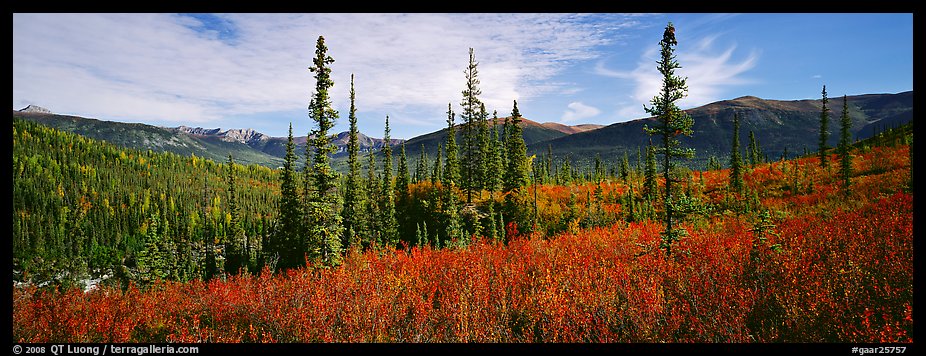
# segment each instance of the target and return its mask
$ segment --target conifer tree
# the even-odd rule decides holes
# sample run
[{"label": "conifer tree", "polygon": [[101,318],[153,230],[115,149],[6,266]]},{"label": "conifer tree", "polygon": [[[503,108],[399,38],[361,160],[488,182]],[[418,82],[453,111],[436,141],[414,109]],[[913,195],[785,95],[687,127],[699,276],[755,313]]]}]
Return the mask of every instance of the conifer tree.
[{"label": "conifer tree", "polygon": [[472,199],[472,192],[478,188],[478,183],[481,179],[479,173],[481,151],[479,147],[479,123],[483,116],[484,106],[478,97],[482,93],[478,86],[480,82],[478,78],[478,63],[475,59],[473,48],[469,48],[469,63],[464,72],[466,79],[466,87],[462,92],[463,98],[461,104],[462,109],[461,120],[463,124],[462,131],[463,141],[461,167],[461,178],[460,187],[466,194],[466,202],[470,203]]},{"label": "conifer tree", "polygon": [[237,199],[233,157],[229,153],[226,168],[226,183],[228,187],[228,195],[227,200],[228,213],[231,218],[230,220],[227,257],[228,261],[226,265],[230,272],[237,273],[240,268],[247,269],[247,239],[241,226],[240,215],[240,209],[237,203]]},{"label": "conifer tree", "polygon": [[826,168],[828,164],[826,154],[827,146],[827,142],[830,134],[828,130],[829,110],[827,107],[827,96],[826,87],[824,84],[822,92],[822,106],[820,118],[819,154],[820,164],[821,168]]},{"label": "conifer tree", "polygon": [[338,182],[338,175],[330,166],[330,156],[335,150],[328,132],[335,124],[338,114],[332,107],[328,91],[334,84],[330,77],[331,70],[328,66],[335,61],[328,54],[323,36],[319,36],[316,46],[316,56],[313,61],[313,66],[309,68],[315,75],[316,81],[315,92],[309,106],[309,116],[315,123],[316,127],[312,133],[313,158],[312,173],[314,192],[306,212],[308,219],[305,253],[309,256],[318,256],[328,263],[338,263],[342,250],[341,240],[343,235],[343,228],[340,212],[341,204],[340,195],[337,190]]},{"label": "conifer tree", "polygon": [[268,251],[278,257],[277,267],[281,269],[296,267],[302,265],[298,260],[300,248],[301,236],[302,210],[299,201],[299,196],[295,179],[295,145],[293,141],[292,126],[290,122],[289,132],[283,168],[281,175],[281,189],[279,209],[279,223]]},{"label": "conifer tree", "polygon": [[403,234],[403,232],[410,233],[410,226],[413,220],[410,218],[407,210],[411,204],[410,201],[409,187],[410,181],[408,169],[408,164],[404,140],[401,145],[398,169],[395,182],[394,191],[395,216],[397,221],[397,233],[395,237],[395,242],[398,243],[400,238]]},{"label": "conifer tree", "polygon": [[359,234],[364,228],[364,200],[365,194],[361,180],[360,174],[359,141],[359,131],[357,124],[355,101],[354,78],[352,73],[351,78],[350,98],[349,121],[350,126],[348,140],[348,174],[344,189],[344,206],[342,210],[342,218],[344,227],[345,235],[342,243],[345,249],[349,249],[354,236]]},{"label": "conifer tree", "polygon": [[629,159],[625,150],[623,157],[620,162],[620,177],[623,182],[626,182],[630,174]]},{"label": "conifer tree", "polygon": [[490,164],[492,150],[493,146],[490,140],[488,121],[488,115],[484,103],[480,103],[480,116],[478,122],[478,159],[476,173],[475,187],[481,199],[483,189],[487,190],[491,179],[488,171]]},{"label": "conifer tree", "polygon": [[497,112],[493,112],[493,116],[491,128],[489,129],[492,133],[488,143],[488,157],[486,167],[486,181],[485,188],[492,194],[500,188],[502,181],[502,173],[505,167],[503,165],[502,155],[503,149],[502,144],[499,140],[498,131],[496,128],[496,124],[498,121]]},{"label": "conifer tree", "polygon": [[749,143],[748,150],[749,154],[748,159],[749,157],[750,166],[753,167],[760,163],[761,155],[759,149],[757,140],[756,140],[754,132],[750,129],[749,138]]},{"label": "conifer tree", "polygon": [[451,108],[451,104],[448,102],[448,115],[447,122],[448,126],[447,133],[447,142],[445,146],[446,156],[446,162],[443,174],[443,184],[449,184],[453,181],[455,185],[460,181],[460,165],[458,157],[459,152],[456,143],[456,130],[454,122],[455,115]]},{"label": "conifer tree", "polygon": [[390,134],[389,119],[387,115],[386,118],[383,151],[383,168],[381,188],[380,205],[381,222],[380,225],[381,231],[380,244],[389,248],[395,247],[398,242],[398,225],[396,217],[395,204],[395,198],[392,174],[392,152],[390,144]]},{"label": "conifer tree", "polygon": [[410,183],[409,178],[408,165],[405,147],[405,143],[403,140],[401,146],[398,169],[395,186],[395,194],[397,201],[404,202],[408,194],[408,186]]},{"label": "conifer tree", "polygon": [[374,150],[372,147],[368,152],[368,172],[366,182],[366,191],[369,195],[366,207],[367,224],[365,237],[362,243],[365,247],[370,247],[379,246],[379,242],[381,234],[380,204],[381,198],[381,183],[376,174],[376,167]]},{"label": "conifer tree", "polygon": [[529,168],[526,153],[526,146],[523,139],[522,127],[520,127],[521,115],[518,109],[516,99],[513,104],[511,119],[506,137],[507,139],[506,145],[507,167],[503,183],[503,191],[508,192],[519,188],[528,184],[528,180]]},{"label": "conifer tree", "polygon": [[415,172],[414,178],[414,182],[417,183],[424,181],[428,178],[428,163],[426,154],[424,144],[421,144],[420,151],[420,155],[417,162]]},{"label": "conifer tree", "polygon": [[645,111],[657,118],[659,122],[655,128],[644,127],[647,134],[659,136],[662,140],[662,145],[656,148],[658,154],[663,155],[663,176],[665,180],[665,194],[664,198],[665,214],[665,229],[662,234],[663,240],[661,246],[666,252],[667,256],[671,255],[672,244],[685,234],[685,229],[677,229],[678,212],[675,206],[675,194],[672,187],[673,183],[679,182],[679,178],[670,176],[675,166],[674,158],[691,158],[694,154],[694,150],[690,148],[683,148],[678,138],[679,135],[692,136],[693,119],[678,107],[675,103],[686,95],[687,88],[685,79],[675,75],[675,69],[681,67],[674,57],[674,48],[677,44],[674,25],[670,22],[666,27],[660,44],[661,48],[661,59],[657,62],[659,71],[663,76],[662,86],[659,94],[651,100],[652,107],[645,107]]},{"label": "conifer tree", "polygon": [[443,165],[442,160],[442,147],[441,143],[438,143],[436,153],[437,155],[433,166],[433,170],[430,178],[432,183],[435,183],[443,179],[443,173],[442,169]]},{"label": "conifer tree", "polygon": [[844,95],[842,116],[841,117],[841,131],[838,149],[840,157],[840,175],[844,192],[849,193],[850,177],[852,172],[851,161],[852,159],[849,153],[849,147],[851,139],[851,122],[848,113],[847,95]]},{"label": "conifer tree", "polygon": [[743,179],[742,162],[739,145],[739,135],[740,123],[738,115],[735,111],[733,117],[733,134],[730,164],[730,179],[729,184],[731,191],[737,193],[742,192],[743,184]]}]

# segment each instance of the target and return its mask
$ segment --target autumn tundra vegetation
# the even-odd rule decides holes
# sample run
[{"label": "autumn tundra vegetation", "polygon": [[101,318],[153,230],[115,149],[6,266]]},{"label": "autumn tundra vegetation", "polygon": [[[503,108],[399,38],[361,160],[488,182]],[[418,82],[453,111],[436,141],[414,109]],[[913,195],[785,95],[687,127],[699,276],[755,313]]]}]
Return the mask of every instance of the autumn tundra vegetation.
[{"label": "autumn tundra vegetation", "polygon": [[[479,97],[478,61],[470,48],[459,117],[448,103],[446,141],[432,158],[424,153],[411,163],[403,146],[389,147],[389,117],[384,118],[386,146],[363,157],[357,146],[358,129],[352,76],[347,174],[332,170],[330,131],[340,114],[331,107],[331,62],[323,37],[319,37],[311,69],[317,79],[308,110],[315,127],[305,163],[296,162],[291,127],[283,169],[214,161],[165,153],[127,149],[19,119],[13,119],[13,265],[19,282],[13,287],[13,340],[24,342],[913,342],[913,242],[912,123],[854,142],[842,117],[839,147],[826,147],[829,120],[826,106],[821,113],[820,150],[794,158],[766,159],[752,138],[744,155],[740,148],[739,116],[735,116],[730,159],[696,171],[684,165],[694,153],[681,138],[691,139],[692,120],[675,104],[687,92],[686,80],[675,75],[675,27],[669,23],[660,42],[662,85],[646,110],[657,119],[647,130],[653,143],[613,164],[596,157],[594,166],[574,167],[551,156],[528,156],[519,123],[522,117],[515,100],[507,117],[490,116]],[[76,276],[101,270],[112,276],[95,288],[81,288]]]}]

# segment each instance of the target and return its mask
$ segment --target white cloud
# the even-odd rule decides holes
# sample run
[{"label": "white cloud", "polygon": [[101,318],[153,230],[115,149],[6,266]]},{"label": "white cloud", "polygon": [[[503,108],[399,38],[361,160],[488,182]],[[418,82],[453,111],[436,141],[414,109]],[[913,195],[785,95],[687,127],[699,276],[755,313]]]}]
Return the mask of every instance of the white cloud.
[{"label": "white cloud", "polygon": [[[687,79],[688,92],[686,97],[678,101],[678,105],[684,109],[698,106],[723,99],[724,91],[727,87],[752,83],[742,75],[755,66],[759,58],[759,52],[753,48],[744,59],[734,60],[733,55],[738,46],[732,45],[722,52],[717,52],[713,50],[715,40],[720,36],[712,35],[703,38],[690,48],[677,48],[677,59],[682,67],[676,70],[676,74]],[[659,47],[654,45],[647,48],[641,57],[636,68],[630,71],[607,69],[602,61],[596,62],[595,73],[604,76],[634,80],[634,91],[628,98],[633,102],[617,110],[625,120],[648,116],[643,109],[643,105],[649,106],[651,99],[658,94],[662,85],[662,77],[656,67],[656,62],[659,58]]]},{"label": "white cloud", "polygon": [[13,29],[13,108],[34,102],[57,112],[116,119],[166,123],[206,122],[228,116],[300,110],[307,107],[314,81],[309,71],[317,37],[322,34],[334,60],[332,99],[342,114],[346,114],[350,73],[356,74],[357,107],[362,111],[390,112],[411,125],[424,118],[405,117],[401,112],[433,112],[431,119],[442,120],[447,101],[459,106],[469,46],[475,49],[484,101],[489,109],[505,110],[514,99],[522,100],[561,90],[563,85],[540,85],[573,62],[597,57],[596,48],[608,42],[614,32],[637,23],[619,16],[607,21],[586,21],[589,15],[531,14],[241,14],[217,15],[234,33],[230,41],[188,16],[160,14],[14,14]]},{"label": "white cloud", "polygon": [[578,102],[572,102],[567,105],[567,109],[561,118],[561,122],[571,122],[584,119],[593,117],[601,113],[601,110],[592,106],[587,105],[577,101]]},{"label": "white cloud", "polygon": [[811,76],[812,79],[818,79],[822,78],[822,75],[818,74]]}]

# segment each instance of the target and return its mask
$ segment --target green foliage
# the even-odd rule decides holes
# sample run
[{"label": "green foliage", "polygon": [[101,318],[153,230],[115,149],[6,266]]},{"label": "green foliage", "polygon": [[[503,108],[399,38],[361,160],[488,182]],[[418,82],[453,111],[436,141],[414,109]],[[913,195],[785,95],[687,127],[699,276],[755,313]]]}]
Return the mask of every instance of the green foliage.
[{"label": "green foliage", "polygon": [[365,214],[366,196],[366,191],[361,181],[361,167],[359,155],[359,131],[357,124],[355,101],[354,78],[352,73],[351,78],[349,120],[350,125],[347,152],[348,150],[348,170],[347,179],[343,189],[344,203],[341,215],[345,233],[342,244],[346,249],[350,249],[356,235],[362,234],[362,230],[366,227],[365,219],[370,216]]},{"label": "green foliage", "polygon": [[328,132],[335,124],[338,114],[333,108],[328,91],[334,84],[330,77],[331,70],[328,66],[335,61],[327,54],[327,49],[323,37],[319,36],[316,45],[316,56],[313,60],[313,66],[308,69],[315,73],[316,84],[315,91],[309,106],[309,116],[314,122],[316,127],[310,136],[314,136],[312,140],[313,153],[311,171],[314,194],[306,192],[307,200],[306,213],[307,231],[304,252],[310,257],[320,257],[327,263],[335,264],[340,260],[342,249],[341,241],[343,234],[343,228],[340,211],[342,202],[337,187],[338,173],[332,170],[329,157],[335,150]]},{"label": "green foliage", "polygon": [[381,220],[379,225],[380,233],[378,245],[389,247],[395,247],[399,240],[398,223],[396,217],[395,196],[392,175],[392,151],[390,145],[390,132],[388,116],[386,117],[383,152],[383,169],[380,200],[379,207]]},{"label": "green foliage", "polygon": [[486,157],[486,162],[485,189],[492,193],[501,188],[503,179],[503,172],[505,168],[503,157],[504,149],[502,141],[499,140],[498,131],[494,126],[498,121],[497,112],[493,112],[493,127],[490,129],[492,133],[490,138],[487,134],[488,142],[483,146],[487,148]]},{"label": "green foliage", "polygon": [[729,187],[732,192],[739,193],[743,191],[743,174],[741,154],[739,146],[739,135],[740,123],[738,114],[734,112],[732,145],[730,159],[730,170]]},{"label": "green foliage", "polygon": [[828,164],[826,151],[828,150],[827,142],[829,138],[828,124],[829,116],[829,110],[827,107],[827,96],[826,87],[824,84],[822,92],[822,107],[820,117],[819,142],[818,153],[821,168],[826,168]]},{"label": "green foliage", "polygon": [[677,45],[674,27],[671,22],[666,27],[663,38],[660,42],[661,50],[661,59],[657,62],[659,71],[663,76],[662,86],[659,94],[652,99],[650,107],[645,107],[645,111],[657,118],[658,123],[655,128],[643,127],[646,133],[658,136],[662,139],[662,145],[656,148],[657,154],[663,155],[663,175],[666,193],[664,197],[665,217],[665,227],[662,246],[665,250],[667,255],[671,255],[671,245],[685,233],[676,231],[675,221],[677,217],[673,209],[674,193],[672,189],[672,183],[678,181],[677,177],[669,177],[675,166],[674,159],[679,158],[691,158],[694,154],[694,150],[690,148],[683,148],[677,136],[681,135],[692,136],[693,119],[680,109],[675,102],[683,98],[687,90],[686,79],[674,75],[675,69],[682,67],[675,59],[673,46]]},{"label": "green foliage", "polygon": [[448,104],[447,118],[448,130],[447,141],[445,146],[446,156],[446,163],[443,172],[442,183],[447,184],[456,184],[461,181],[460,176],[460,164],[458,156],[459,151],[456,142],[456,133],[454,121],[455,114],[452,110],[450,102]]},{"label": "green foliage", "polygon": [[301,244],[303,208],[300,203],[298,197],[295,167],[294,168],[296,157],[294,151],[295,147],[292,132],[292,124],[290,123],[287,145],[287,151],[281,176],[278,230],[275,231],[267,252],[278,261],[276,266],[281,269],[298,267],[304,264],[301,253],[302,249]]},{"label": "green foliage", "polygon": [[750,163],[750,166],[753,167],[762,162],[763,157],[758,143],[755,136],[754,132],[750,130],[749,137],[749,143],[748,150],[749,154],[748,158]]},{"label": "green foliage", "polygon": [[848,110],[847,96],[844,95],[842,115],[840,123],[841,123],[840,140],[837,150],[840,157],[840,178],[842,181],[842,185],[843,191],[847,194],[849,193],[850,179],[852,172],[852,159],[850,153],[850,147],[851,135],[850,131],[851,127],[851,121],[849,117]]},{"label": "green foliage", "polygon": [[425,152],[424,146],[422,143],[420,151],[420,155],[416,163],[415,171],[413,179],[413,182],[417,183],[424,181],[428,179],[428,159]]},{"label": "green foliage", "polygon": [[526,154],[526,147],[522,135],[522,131],[520,126],[521,116],[517,106],[517,102],[515,99],[513,106],[511,117],[511,121],[506,132],[506,157],[507,167],[503,181],[503,191],[508,192],[519,188],[528,184],[529,164]]},{"label": "green foliage", "polygon": [[462,130],[463,137],[460,187],[466,193],[466,203],[472,202],[472,193],[480,188],[482,177],[479,172],[483,164],[480,134],[480,126],[487,116],[484,105],[478,97],[482,93],[478,86],[480,82],[478,78],[478,62],[475,61],[474,50],[470,47],[468,65],[465,71],[466,85],[462,92],[463,98],[460,104],[462,108],[461,119],[463,123]]}]

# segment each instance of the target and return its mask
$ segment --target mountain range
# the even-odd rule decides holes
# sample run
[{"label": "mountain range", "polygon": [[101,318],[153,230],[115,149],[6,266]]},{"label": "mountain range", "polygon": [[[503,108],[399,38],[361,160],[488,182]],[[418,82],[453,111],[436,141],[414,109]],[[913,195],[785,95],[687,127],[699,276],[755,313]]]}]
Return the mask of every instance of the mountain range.
[{"label": "mountain range", "polygon": [[[190,154],[223,162],[230,153],[241,164],[259,164],[275,168],[281,166],[285,152],[286,138],[269,136],[251,129],[211,129],[183,126],[168,128],[136,123],[126,123],[55,114],[41,107],[31,105],[21,110],[13,112],[13,116],[37,122],[51,127],[135,149],[167,151],[186,156]],[[720,101],[684,111],[694,119],[693,136],[682,138],[683,145],[696,149],[696,161],[704,161],[710,156],[725,157],[730,153],[733,113],[739,113],[741,124],[741,147],[746,147],[751,130],[763,151],[769,158],[776,158],[787,150],[792,156],[805,150],[816,151],[819,134],[819,121],[822,103],[819,99],[784,101],[745,97]],[[551,150],[556,157],[566,157],[579,163],[592,161],[597,153],[605,159],[613,159],[625,152],[634,154],[651,140],[655,143],[659,138],[646,135],[643,130],[644,125],[655,126],[655,118],[643,118],[604,126],[591,124],[570,126],[557,123],[540,123],[526,119],[522,120],[523,135],[530,154],[541,154]],[[847,96],[853,139],[864,139],[884,129],[912,121],[913,91],[894,94],[872,94]],[[392,139],[390,145],[395,147],[405,142],[407,154],[411,165],[422,149],[433,159],[433,151],[446,140],[446,128],[406,140]],[[842,113],[842,98],[830,98],[827,105],[830,110],[830,147],[838,142],[839,118]],[[333,141],[337,148],[332,161],[335,169],[345,170],[348,132],[335,134]],[[359,138],[361,151],[378,150],[385,144],[382,139],[360,134]],[[308,136],[294,137],[297,155],[304,155]],[[499,130],[503,119],[490,123]],[[458,143],[463,139],[458,127]]]},{"label": "mountain range", "polygon": [[[732,125],[734,112],[740,116],[740,147],[747,147],[750,130],[754,133],[761,150],[771,159],[777,158],[787,150],[790,157],[807,151],[816,151],[818,146],[822,100],[816,99],[786,101],[762,99],[750,96],[720,101],[684,111],[694,120],[692,137],[681,136],[682,145],[696,149],[696,160],[702,162],[711,156],[728,157],[732,146]],[[654,117],[612,124],[595,130],[578,133],[541,142],[528,143],[528,153],[537,154],[552,151],[554,156],[569,156],[574,160],[589,162],[598,154],[605,158],[613,158],[626,152],[635,154],[639,147],[645,147],[651,140],[654,144],[659,142],[658,137],[651,137],[644,132],[643,126],[654,127],[657,123]],[[894,94],[875,94],[846,96],[853,139],[860,140],[872,136],[875,132],[913,121],[913,91]],[[842,115],[843,97],[828,98],[829,120],[828,130],[830,134],[828,145],[833,148],[839,141],[839,119]]]}]

